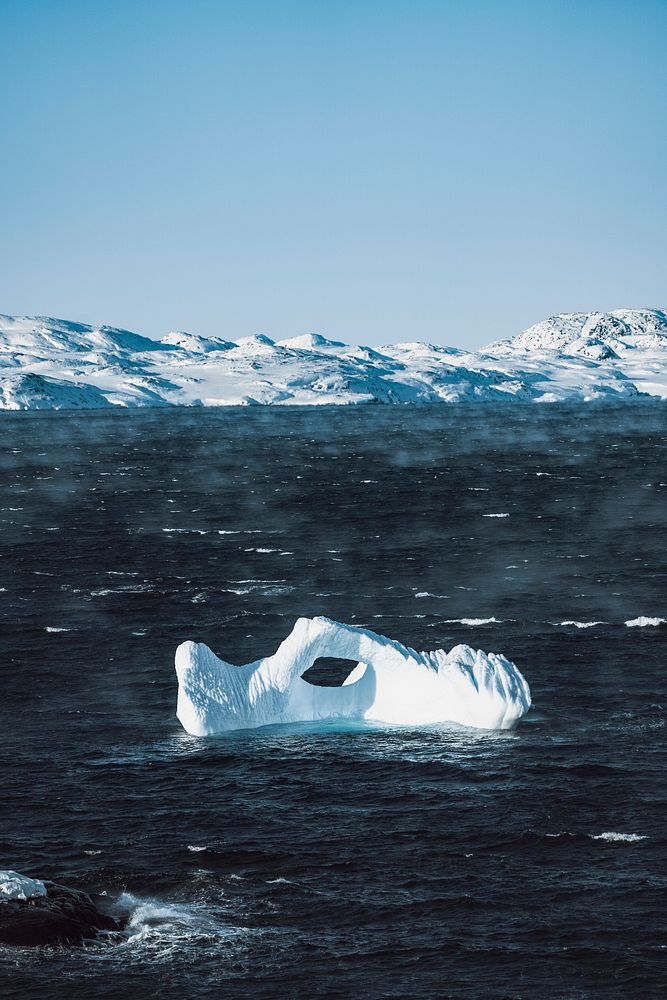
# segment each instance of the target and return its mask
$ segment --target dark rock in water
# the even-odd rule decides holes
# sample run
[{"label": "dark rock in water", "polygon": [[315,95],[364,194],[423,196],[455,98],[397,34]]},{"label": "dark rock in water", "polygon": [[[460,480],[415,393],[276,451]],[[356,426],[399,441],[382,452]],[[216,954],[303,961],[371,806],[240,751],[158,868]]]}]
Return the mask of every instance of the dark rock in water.
[{"label": "dark rock in water", "polygon": [[121,930],[120,924],[112,917],[102,912],[87,893],[45,881],[47,895],[25,900],[16,899],[0,902],[0,944],[32,946],[63,944],[80,944],[85,940],[95,938],[100,930]]}]

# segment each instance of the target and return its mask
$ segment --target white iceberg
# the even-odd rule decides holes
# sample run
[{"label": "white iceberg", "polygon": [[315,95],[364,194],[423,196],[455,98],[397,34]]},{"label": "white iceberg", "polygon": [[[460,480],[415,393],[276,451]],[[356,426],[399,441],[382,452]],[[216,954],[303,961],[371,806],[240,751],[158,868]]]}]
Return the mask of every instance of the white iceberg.
[{"label": "white iceberg", "polygon": [[12,900],[26,900],[38,897],[43,897],[47,894],[45,885],[42,881],[28,877],[12,870],[0,870],[0,903]]},{"label": "white iceberg", "polygon": [[[531,706],[530,688],[517,667],[503,656],[458,645],[450,651],[418,652],[368,630],[320,618],[300,618],[274,654],[241,667],[221,660],[204,644],[188,641],[177,647],[176,668],[179,683],[177,716],[187,733],[200,736],[276,724],[325,720],[370,720],[386,724],[423,725],[447,722],[489,730],[511,729]],[[357,662],[341,687],[317,687],[301,677],[322,656],[347,659]]]}]

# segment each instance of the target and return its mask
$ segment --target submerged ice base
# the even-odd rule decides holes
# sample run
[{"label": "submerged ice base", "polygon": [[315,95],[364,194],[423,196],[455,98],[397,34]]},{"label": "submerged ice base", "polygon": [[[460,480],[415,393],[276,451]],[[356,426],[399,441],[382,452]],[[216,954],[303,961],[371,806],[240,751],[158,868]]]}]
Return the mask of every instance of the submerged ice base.
[{"label": "submerged ice base", "polygon": [[[273,655],[240,667],[219,659],[205,644],[188,641],[177,647],[176,668],[179,683],[177,716],[187,733],[200,736],[268,725],[323,720],[366,720],[399,725],[423,725],[448,722],[489,730],[511,729],[531,705],[530,688],[516,666],[501,655],[474,650],[463,644],[449,651],[418,652],[368,630],[317,617],[300,619]],[[318,687],[301,677],[320,657],[334,657],[358,661],[341,687]]]}]

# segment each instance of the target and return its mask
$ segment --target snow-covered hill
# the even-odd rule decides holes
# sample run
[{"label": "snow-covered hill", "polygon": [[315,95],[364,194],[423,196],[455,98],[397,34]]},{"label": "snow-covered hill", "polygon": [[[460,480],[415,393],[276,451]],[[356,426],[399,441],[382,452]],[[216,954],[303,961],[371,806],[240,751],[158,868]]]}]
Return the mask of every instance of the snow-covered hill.
[{"label": "snow-covered hill", "polygon": [[499,341],[476,353],[414,341],[374,348],[350,345],[309,334],[275,342],[263,334],[234,341],[220,337],[205,337],[183,332],[168,333],[159,341],[126,330],[93,326],[51,318],[0,316],[0,409],[64,409],[124,406],[290,404],[327,404],[533,400],[538,401],[636,397],[642,394],[667,398],[667,314],[659,310],[641,309],[600,313],[560,314],[537,324],[509,340]]}]

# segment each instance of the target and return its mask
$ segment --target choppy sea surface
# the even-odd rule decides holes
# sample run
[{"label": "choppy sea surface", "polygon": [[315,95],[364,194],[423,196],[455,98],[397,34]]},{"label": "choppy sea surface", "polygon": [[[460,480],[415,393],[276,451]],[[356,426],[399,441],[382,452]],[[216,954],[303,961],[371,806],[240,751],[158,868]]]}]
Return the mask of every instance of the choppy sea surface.
[{"label": "choppy sea surface", "polygon": [[[662,998],[667,991],[665,718],[667,630],[665,624],[625,624],[634,620],[667,618],[667,410],[656,404],[617,407],[451,407],[2,414],[0,425],[1,866],[107,895],[131,920],[124,938],[77,949],[0,949],[0,994],[4,997],[157,997],[580,998]],[[515,661],[531,684],[535,706],[514,733],[321,725],[277,727],[203,739],[186,736],[175,718],[174,650],[183,639],[202,640],[227,659],[244,663],[272,652],[299,616],[320,614],[370,628],[417,649],[448,648],[462,641]]]}]

